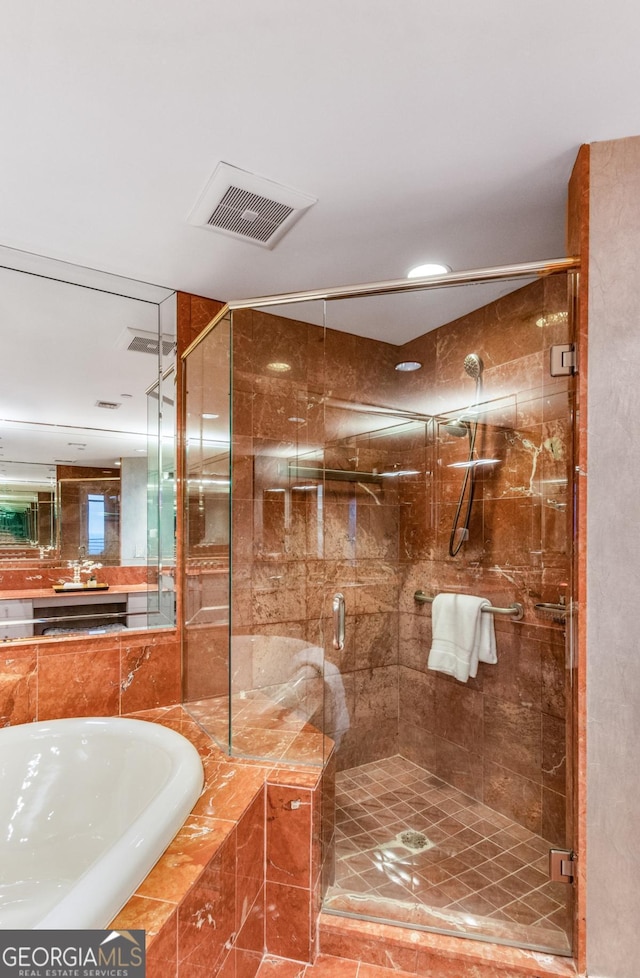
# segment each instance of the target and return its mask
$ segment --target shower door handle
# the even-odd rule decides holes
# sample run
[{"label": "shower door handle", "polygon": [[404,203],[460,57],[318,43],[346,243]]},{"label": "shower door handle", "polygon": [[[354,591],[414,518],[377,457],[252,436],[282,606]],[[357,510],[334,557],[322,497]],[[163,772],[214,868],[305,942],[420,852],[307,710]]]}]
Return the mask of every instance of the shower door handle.
[{"label": "shower door handle", "polygon": [[338,651],[342,651],[344,647],[345,637],[345,602],[344,595],[338,591],[333,597],[332,607],[334,628],[333,633],[333,648]]}]

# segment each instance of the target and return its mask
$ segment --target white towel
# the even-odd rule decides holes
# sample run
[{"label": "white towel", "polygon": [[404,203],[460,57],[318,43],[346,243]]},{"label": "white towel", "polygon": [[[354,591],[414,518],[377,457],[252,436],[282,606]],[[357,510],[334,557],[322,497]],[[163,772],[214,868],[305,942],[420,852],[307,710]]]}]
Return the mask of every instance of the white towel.
[{"label": "white towel", "polygon": [[479,662],[496,663],[497,659],[493,615],[482,612],[482,608],[491,604],[487,599],[463,594],[441,593],[434,598],[432,609],[432,644],[428,660],[428,669],[446,673],[463,682],[476,676]]}]

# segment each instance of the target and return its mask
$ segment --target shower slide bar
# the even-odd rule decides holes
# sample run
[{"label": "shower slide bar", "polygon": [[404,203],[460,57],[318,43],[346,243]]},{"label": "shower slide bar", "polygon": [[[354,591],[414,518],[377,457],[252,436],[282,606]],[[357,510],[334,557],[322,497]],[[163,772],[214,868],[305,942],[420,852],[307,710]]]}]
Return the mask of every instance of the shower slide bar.
[{"label": "shower slide bar", "polygon": [[[504,608],[489,606],[480,609],[484,612],[493,614],[509,616],[515,621],[519,621],[523,619],[524,615],[524,607],[520,602],[515,602],[508,607]],[[414,601],[419,604],[433,603],[434,597],[427,595],[423,590],[417,590],[414,594]]]}]

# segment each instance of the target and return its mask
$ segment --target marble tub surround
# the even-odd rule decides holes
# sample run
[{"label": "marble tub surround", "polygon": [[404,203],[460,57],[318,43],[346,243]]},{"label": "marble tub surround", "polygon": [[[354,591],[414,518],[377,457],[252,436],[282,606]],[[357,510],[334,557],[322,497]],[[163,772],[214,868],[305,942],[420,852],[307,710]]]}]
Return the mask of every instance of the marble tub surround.
[{"label": "marble tub surround", "polygon": [[332,769],[294,768],[232,760],[224,754],[182,706],[138,713],[137,717],[164,724],[186,736],[199,749],[205,772],[205,788],[186,823],[139,889],[111,924],[118,928],[144,928],[147,932],[148,978],[214,978],[253,978],[265,952],[303,962],[312,962],[316,953],[316,923],[323,869],[321,848],[323,804],[332,790],[326,783]]},{"label": "marble tub surround", "polygon": [[305,719],[305,713],[278,702],[276,690],[273,695],[268,688],[264,693],[258,689],[249,695],[218,696],[188,703],[187,710],[225,750],[229,741],[229,711],[231,707],[231,737],[234,757],[258,761],[268,759],[283,764],[299,764],[322,767],[333,750],[333,741]]}]

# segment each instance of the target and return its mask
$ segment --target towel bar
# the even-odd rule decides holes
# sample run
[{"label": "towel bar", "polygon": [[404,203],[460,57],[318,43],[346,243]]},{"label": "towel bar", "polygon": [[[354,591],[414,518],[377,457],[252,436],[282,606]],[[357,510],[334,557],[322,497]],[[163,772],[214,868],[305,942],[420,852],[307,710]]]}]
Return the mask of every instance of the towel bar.
[{"label": "towel bar", "polygon": [[[512,617],[514,621],[520,621],[524,616],[524,609],[522,603],[516,602],[506,608],[502,608],[490,606],[481,609],[484,612]],[[426,594],[421,590],[417,590],[414,594],[414,598],[415,602],[421,604],[432,603],[434,598]]]}]

